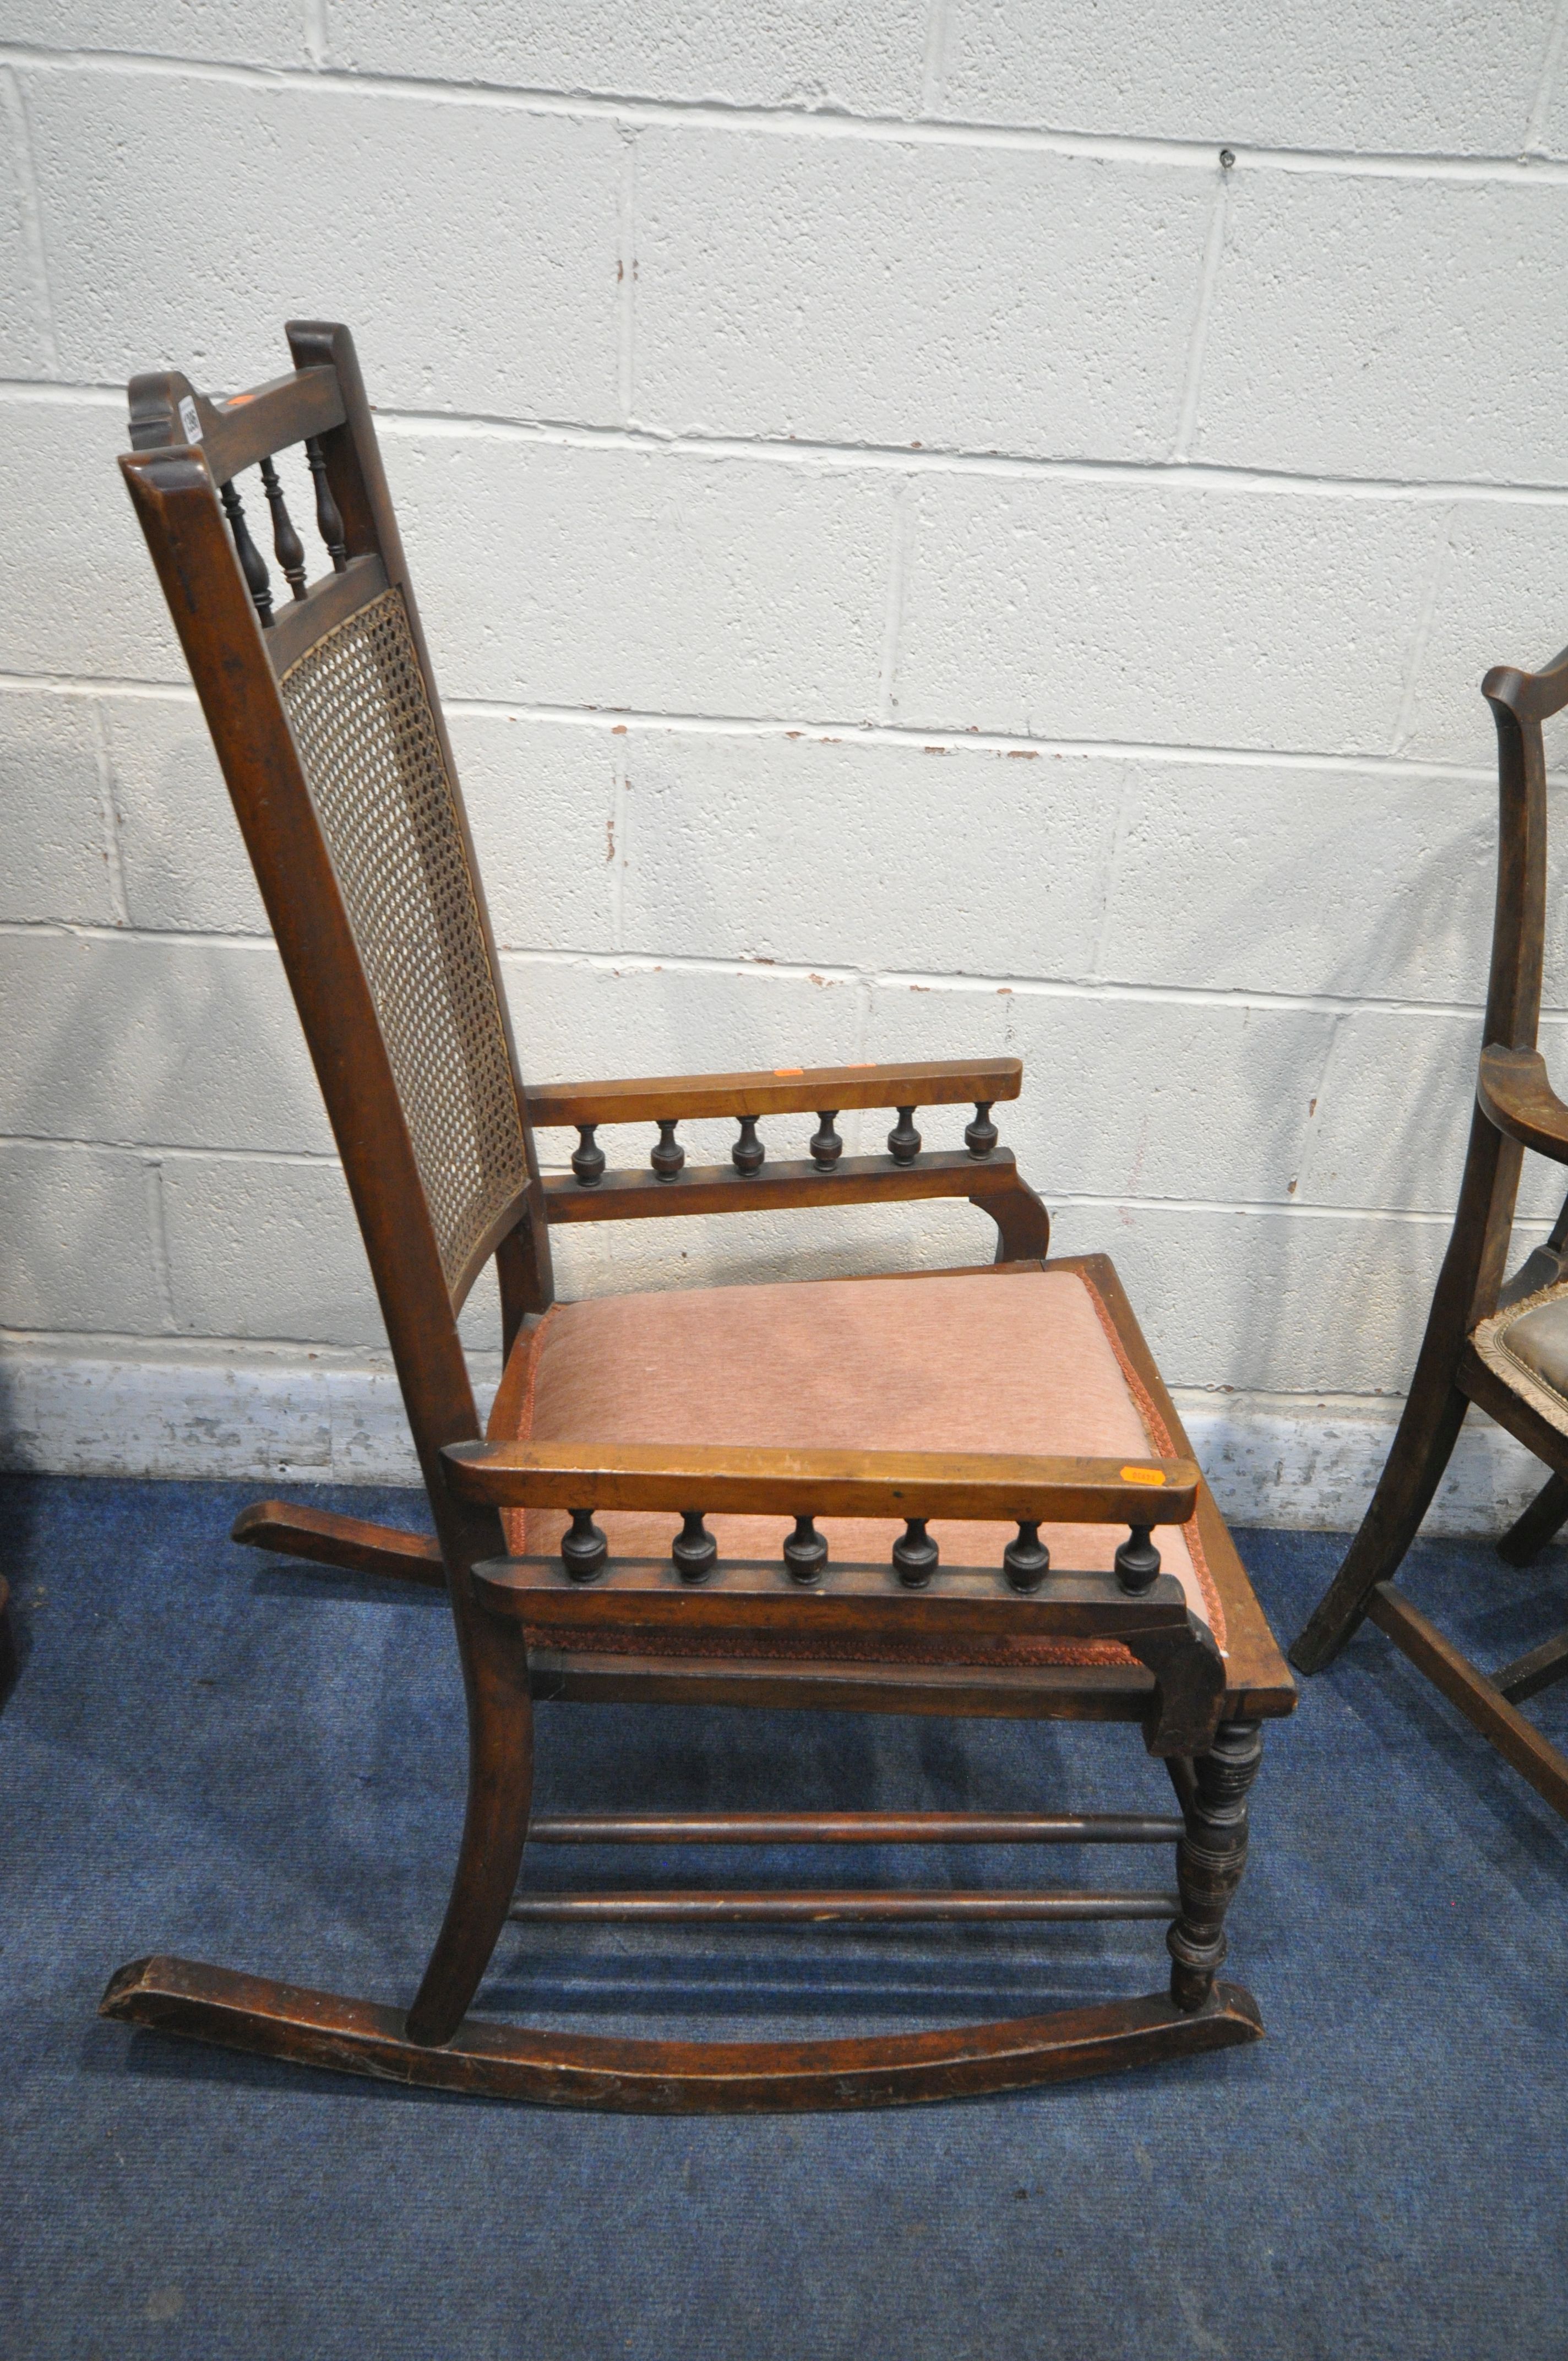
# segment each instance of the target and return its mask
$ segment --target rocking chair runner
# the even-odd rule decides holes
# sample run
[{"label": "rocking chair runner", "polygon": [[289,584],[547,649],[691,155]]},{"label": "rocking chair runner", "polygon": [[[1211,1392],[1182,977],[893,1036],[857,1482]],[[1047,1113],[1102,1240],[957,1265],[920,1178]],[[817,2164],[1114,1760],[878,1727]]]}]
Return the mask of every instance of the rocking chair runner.
[{"label": "rocking chair runner", "polygon": [[[435,1521],[434,1541],[269,1502],[240,1517],[237,1539],[324,1564],[446,1587],[466,1676],[471,1743],[468,1806],[447,1914],[412,2007],[402,2012],[165,1957],[123,1968],[102,2004],[108,2016],[345,2070],[561,2103],[661,2110],[839,2107],[997,2090],[1253,2039],[1262,2028],[1249,1996],[1217,1981],[1265,1718],[1289,1711],[1295,1692],[1108,1261],[1044,1261],[1048,1222],[990,1118],[1021,1086],[1014,1059],[522,1087],[449,748],[351,340],[341,326],[291,326],[294,375],[227,401],[208,401],[176,374],[135,379],[126,477],[187,653],[296,997],[363,1231]],[[520,2030],[466,2015],[508,1915],[531,1919],[1156,1918],[1169,1921],[1170,1993],[943,2033],[758,2046],[595,2039]],[[892,1812],[530,1817],[532,1697],[1135,1721],[1173,1777],[1180,1816]],[[555,1303],[549,1238],[552,1224],[938,1196],[967,1197],[997,1224],[998,1262],[977,1270]],[[1177,1891],[532,1894],[517,1885],[527,1838],[543,1842],[1175,1842]],[[499,1268],[506,1363],[487,1440],[482,1440],[455,1315],[491,1256]],[[302,442],[333,570],[312,585],[273,455]],[[235,480],[258,465],[290,598],[277,607]],[[719,1115],[739,1123],[730,1167],[688,1168],[677,1126]],[[597,1129],[622,1123],[657,1127],[648,1170],[608,1170]],[[894,1108],[887,1156],[845,1157],[839,1110]],[[765,1167],[760,1117],[814,1115],[807,1159]],[[917,1106],[974,1102],[962,1151],[924,1151]],[[576,1128],[570,1172],[541,1175],[534,1126]]]},{"label": "rocking chair runner", "polygon": [[1547,798],[1542,724],[1568,705],[1568,649],[1540,675],[1494,667],[1481,684],[1493,712],[1498,741],[1500,809],[1497,884],[1488,993],[1472,1126],[1455,1220],[1405,1410],[1381,1479],[1344,1563],[1291,1651],[1292,1661],[1308,1675],[1324,1667],[1369,1616],[1558,1812],[1568,1817],[1568,1760],[1517,1708],[1568,1674],[1568,1630],[1488,1676],[1478,1671],[1392,1584],[1433,1498],[1472,1401],[1490,1414],[1552,1470],[1547,1483],[1498,1545],[1510,1563],[1527,1566],[1568,1518],[1568,1200],[1545,1243],[1503,1284],[1524,1149],[1568,1165],[1568,1106],[1552,1091],[1537,1045],[1541,994],[1546,899]]}]

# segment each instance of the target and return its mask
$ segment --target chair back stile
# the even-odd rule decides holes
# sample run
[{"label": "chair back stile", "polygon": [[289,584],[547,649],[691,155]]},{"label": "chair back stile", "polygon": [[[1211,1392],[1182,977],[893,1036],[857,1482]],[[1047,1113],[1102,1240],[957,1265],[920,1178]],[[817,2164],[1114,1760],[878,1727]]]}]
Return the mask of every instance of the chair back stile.
[{"label": "chair back stile", "polygon": [[[1498,836],[1494,930],[1483,1035],[1485,1045],[1532,1050],[1537,1047],[1543,978],[1547,862],[1546,765],[1541,713],[1519,674],[1499,667],[1487,674],[1482,688],[1492,708],[1498,746]],[[1450,1255],[1455,1292],[1467,1296],[1464,1323],[1469,1328],[1496,1311],[1506,1275],[1523,1161],[1521,1145],[1498,1130],[1476,1105]]]},{"label": "chair back stile", "polygon": [[[500,1546],[499,1519],[450,1498],[439,1453],[480,1433],[455,1314],[488,1258],[498,1257],[508,1346],[524,1312],[547,1306],[552,1291],[543,1194],[494,949],[453,760],[348,333],[309,323],[289,329],[297,375],[225,404],[212,404],[176,375],[138,379],[132,389],[133,451],[121,464],[201,699],[302,1018],[353,1197],[463,1625],[472,1610],[466,1568]],[[272,456],[302,440],[332,571],[313,587]],[[279,609],[234,481],[242,466],[257,465],[289,596]]]}]

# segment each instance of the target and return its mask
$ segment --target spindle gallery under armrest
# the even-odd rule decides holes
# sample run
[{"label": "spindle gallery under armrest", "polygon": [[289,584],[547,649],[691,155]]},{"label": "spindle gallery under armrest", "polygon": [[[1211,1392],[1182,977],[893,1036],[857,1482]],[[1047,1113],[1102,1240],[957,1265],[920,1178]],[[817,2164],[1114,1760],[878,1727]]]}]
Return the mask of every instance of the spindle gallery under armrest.
[{"label": "spindle gallery under armrest", "polygon": [[1568,1162],[1568,1108],[1551,1084],[1544,1060],[1538,1050],[1490,1045],[1483,1049],[1479,1068],[1476,1099],[1483,1113],[1503,1133],[1535,1152],[1559,1162]]},{"label": "spindle gallery under armrest", "polygon": [[1015,1057],[729,1072],[530,1086],[524,1092],[529,1119],[539,1127],[763,1115],[773,1114],[883,1107],[1006,1101],[1020,1095],[1023,1068]]},{"label": "spindle gallery under armrest", "polygon": [[[580,1175],[547,1174],[543,1184],[549,1222],[585,1222],[728,1212],[780,1210],[817,1203],[963,1197],[992,1209],[1014,1197],[1024,1203],[1035,1202],[1009,1151],[1000,1150],[982,1164],[966,1151],[927,1153],[916,1163],[900,1164],[886,1158],[852,1158],[827,1165],[797,1159],[750,1172],[720,1165],[679,1167],[671,1174],[636,1168],[604,1170],[587,1186]],[[1047,1240],[1043,1223],[1041,1238],[1019,1249],[1044,1254]]]},{"label": "spindle gallery under armrest", "polygon": [[783,1562],[718,1560],[698,1587],[686,1582],[672,1560],[606,1558],[591,1582],[576,1581],[556,1556],[481,1561],[474,1569],[475,1589],[493,1612],[559,1632],[609,1631],[633,1635],[711,1631],[773,1633],[785,1640],[800,1629],[803,1598],[817,1635],[886,1642],[918,1637],[1107,1639],[1130,1646],[1149,1633],[1189,1636],[1198,1631],[1179,1581],[1160,1575],[1145,1592],[1129,1596],[1112,1574],[1052,1573],[1031,1593],[1015,1592],[997,1567],[943,1566],[931,1587],[910,1592],[887,1565],[828,1564],[809,1589],[802,1589]]},{"label": "spindle gallery under armrest", "polygon": [[760,1634],[786,1656],[802,1631],[803,1600],[812,1636],[896,1653],[901,1643],[934,1640],[951,1645],[1025,1638],[1117,1642],[1155,1675],[1155,1691],[1143,1718],[1145,1743],[1158,1757],[1191,1756],[1209,1746],[1218,1723],[1226,1687],[1225,1666],[1210,1631],[1191,1615],[1179,1582],[1160,1574],[1134,1594],[1114,1575],[1070,1573],[1043,1576],[1025,1591],[1014,1587],[1003,1569],[946,1567],[929,1587],[910,1590],[894,1566],[820,1564],[805,1589],[786,1562],[712,1561],[695,1587],[674,1561],[599,1558],[590,1580],[576,1579],[560,1558],[519,1557],[482,1561],[472,1569],[475,1595],[488,1612],[558,1646],[582,1635],[637,1647],[675,1636]]},{"label": "spindle gallery under armrest", "polygon": [[788,1515],[855,1516],[1151,1526],[1184,1523],[1192,1516],[1201,1478],[1195,1462],[1184,1457],[1144,1461],[981,1454],[795,1450],[722,1446],[540,1443],[456,1444],[444,1452],[454,1494],[496,1507],[635,1509]]}]

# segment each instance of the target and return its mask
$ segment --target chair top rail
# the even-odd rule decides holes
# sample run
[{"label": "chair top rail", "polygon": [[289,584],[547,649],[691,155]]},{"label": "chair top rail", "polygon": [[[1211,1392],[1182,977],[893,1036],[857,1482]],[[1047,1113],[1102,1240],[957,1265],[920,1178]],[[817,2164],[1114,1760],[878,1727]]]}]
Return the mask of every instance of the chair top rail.
[{"label": "chair top rail", "polygon": [[137,452],[169,447],[201,447],[215,482],[221,484],[274,453],[344,424],[346,413],[336,369],[322,364],[291,372],[258,388],[225,399],[213,399],[194,388],[181,372],[144,373],[132,379],[129,390],[131,443]]}]

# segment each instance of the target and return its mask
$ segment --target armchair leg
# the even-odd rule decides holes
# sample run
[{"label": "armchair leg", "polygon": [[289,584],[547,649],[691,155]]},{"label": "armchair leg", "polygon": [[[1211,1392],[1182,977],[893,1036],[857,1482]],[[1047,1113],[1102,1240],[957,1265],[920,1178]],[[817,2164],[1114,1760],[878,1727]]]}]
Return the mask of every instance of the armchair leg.
[{"label": "armchair leg", "polygon": [[464,1833],[445,1919],[406,2024],[407,2039],[423,2048],[443,2045],[456,2033],[483,1976],[507,1917],[519,1880],[531,1806],[532,1759],[532,1710],[525,1638],[521,1627],[483,1618],[472,1629],[468,1667],[469,1779]]},{"label": "armchair leg", "polygon": [[1379,1583],[1391,1579],[1412,1543],[1451,1456],[1469,1404],[1451,1380],[1435,1406],[1420,1388],[1413,1389],[1382,1476],[1352,1546],[1325,1595],[1288,1653],[1291,1663],[1305,1674],[1315,1674],[1329,1663],[1363,1620],[1371,1593]]},{"label": "armchair leg", "polygon": [[1255,1721],[1235,1720],[1221,1723],[1210,1752],[1193,1761],[1195,1793],[1186,1806],[1186,1831],[1178,1847],[1178,1883],[1181,1899],[1180,1914],[1168,1929],[1167,1942],[1172,1960],[1170,1996],[1177,2008],[1191,2014],[1208,2004],[1227,1949],[1223,1927],[1226,1912],[1245,1868],[1248,1839],[1247,1795],[1263,1757],[1261,1725]]},{"label": "armchair leg", "polygon": [[1507,1563],[1521,1568],[1530,1565],[1568,1519],[1568,1478],[1554,1473],[1497,1546],[1499,1554]]}]

